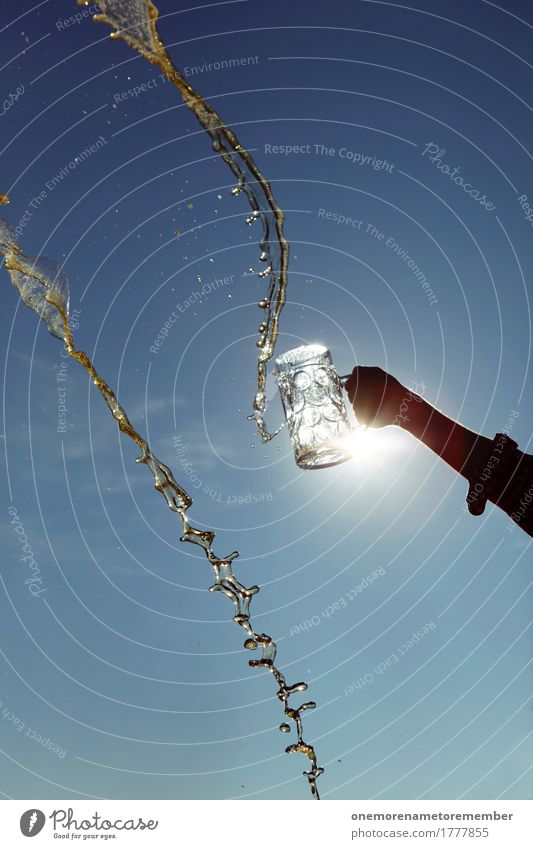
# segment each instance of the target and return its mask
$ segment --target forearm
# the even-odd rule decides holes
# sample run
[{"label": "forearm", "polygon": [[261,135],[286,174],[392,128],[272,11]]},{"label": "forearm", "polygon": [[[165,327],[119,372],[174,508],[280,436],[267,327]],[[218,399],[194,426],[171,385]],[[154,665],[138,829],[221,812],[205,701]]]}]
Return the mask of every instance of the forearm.
[{"label": "forearm", "polygon": [[419,396],[407,390],[399,406],[399,414],[393,421],[421,441],[460,474],[469,480],[473,468],[477,467],[490,449],[492,442],[491,440],[474,432],[448,417]]},{"label": "forearm", "polygon": [[[496,504],[529,534],[533,536],[533,456],[522,453],[506,434],[500,434],[492,440],[473,432],[449,418],[418,396],[406,391],[394,422],[417,438],[469,481],[470,486],[467,501],[470,512],[477,516],[483,512],[486,498]],[[506,442],[511,446],[504,454]]]},{"label": "forearm", "polygon": [[344,385],[359,421],[371,427],[398,426],[412,434],[469,482],[467,501],[469,512],[475,516],[483,513],[487,499],[496,504],[529,534],[533,537],[533,455],[522,453],[515,442],[510,438],[507,430],[490,439],[472,431],[442,413],[418,395],[406,388],[394,377],[377,366],[356,366],[346,380]]}]

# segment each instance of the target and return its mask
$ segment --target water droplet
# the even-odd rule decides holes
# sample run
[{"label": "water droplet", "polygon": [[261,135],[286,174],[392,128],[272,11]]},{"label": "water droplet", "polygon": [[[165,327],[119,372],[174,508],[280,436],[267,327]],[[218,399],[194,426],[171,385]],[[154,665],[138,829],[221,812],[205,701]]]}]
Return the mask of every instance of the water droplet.
[{"label": "water droplet", "polygon": [[[277,224],[277,247],[281,255],[269,263],[269,256],[263,247],[267,245],[266,238],[260,247],[260,261],[269,265],[258,277],[270,276],[269,298],[258,302],[260,307],[269,310],[262,325],[271,331],[269,339],[259,340],[257,392],[254,401],[255,420],[264,442],[272,437],[267,431],[262,415],[265,405],[264,389],[267,362],[273,353],[277,335],[277,324],[284,301],[288,247],[282,232],[283,214],[271,196],[270,187],[256,167],[250,155],[237,141],[230,129],[224,125],[214,110],[199,97],[192,102],[188,85],[150,35],[144,35],[144,28],[136,26],[135,33],[141,40],[139,49],[149,61],[156,63],[183,96],[187,105],[191,109],[211,138],[213,152],[224,154],[224,161],[231,166],[233,177],[238,183],[230,190],[233,197],[244,191],[253,211],[250,219],[261,218],[267,231],[273,215]],[[313,794],[317,799],[316,779],[323,771],[317,764],[314,749],[302,741],[299,711],[288,708],[288,699],[294,692],[307,688],[305,682],[288,686],[281,672],[274,666],[275,644],[267,634],[256,635],[250,623],[248,607],[252,595],[258,591],[258,587],[243,588],[231,570],[231,562],[236,552],[224,559],[217,559],[211,547],[215,533],[191,528],[186,519],[186,511],[193,501],[176,483],[167,467],[160,464],[132,426],[127,435],[135,434],[135,441],[144,446],[142,456],[136,461],[147,463],[154,476],[156,489],[163,493],[171,509],[176,509],[183,523],[184,534],[182,540],[202,547],[215,571],[216,581],[211,590],[223,590],[235,604],[236,610],[233,621],[245,629],[248,639],[244,645],[251,650],[260,647],[265,657],[248,661],[252,667],[272,670],[279,688],[278,694],[286,711],[285,716],[297,722],[298,743],[287,750],[302,752],[310,758],[312,765],[306,774]],[[125,33],[132,25],[137,4],[129,4],[123,1],[119,4],[124,11],[117,24],[113,12],[106,19],[116,31],[111,34],[113,38],[125,38]],[[110,403],[114,397],[102,379],[94,379],[116,418],[123,426],[125,422],[119,407]],[[193,216],[194,239],[198,240],[201,226]],[[278,726],[284,734],[292,730],[287,721]],[[190,192],[190,187],[181,189],[181,193]],[[193,203],[189,202],[186,207],[193,211]],[[253,240],[253,233],[249,233],[249,240]],[[271,228],[273,243],[276,238]],[[91,0],[83,0],[87,6]],[[222,201],[222,193],[216,196]],[[266,319],[272,319],[272,326]],[[259,203],[264,211],[259,211]]]}]

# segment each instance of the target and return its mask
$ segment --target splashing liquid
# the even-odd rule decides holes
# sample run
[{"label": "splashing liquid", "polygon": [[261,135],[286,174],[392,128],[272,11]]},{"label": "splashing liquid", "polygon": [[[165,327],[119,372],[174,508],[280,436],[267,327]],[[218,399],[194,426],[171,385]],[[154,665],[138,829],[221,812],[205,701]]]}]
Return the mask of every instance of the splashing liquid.
[{"label": "splashing liquid", "polygon": [[[311,765],[304,773],[307,777],[313,797],[318,800],[317,778],[325,771],[318,764],[314,747],[303,740],[302,712],[317,706],[314,702],[305,702],[295,709],[289,705],[289,698],[294,693],[305,691],[308,685],[303,681],[289,686],[281,671],[275,666],[276,644],[268,634],[255,632],[250,619],[250,604],[253,597],[261,589],[256,585],[246,587],[236,579],[231,563],[239,556],[237,550],[220,559],[212,549],[215,532],[192,527],[187,518],[187,510],[192,504],[192,498],[175,480],[170,469],[154,455],[145,439],[135,429],[113,391],[97,372],[87,354],[75,347],[68,316],[69,302],[69,289],[65,274],[57,264],[49,260],[25,255],[16,241],[14,233],[9,224],[0,219],[0,255],[4,255],[4,264],[23,301],[44,320],[50,333],[62,340],[70,357],[80,363],[102,395],[120,430],[137,444],[141,452],[136,462],[145,464],[152,473],[155,489],[163,495],[169,508],[179,516],[182,526],[180,541],[200,545],[214,571],[215,581],[209,590],[223,592],[234,604],[233,621],[246,631],[245,648],[251,651],[261,650],[262,656],[248,661],[251,668],[267,668],[273,675],[278,686],[277,695],[283,706],[285,717],[294,723],[297,734],[297,742],[286,747],[286,753],[301,752],[309,758]],[[289,723],[285,722],[279,727],[282,732],[290,731]]]},{"label": "splashing liquid", "polygon": [[[257,389],[253,402],[253,412],[250,418],[255,420],[263,442],[271,440],[279,431],[279,426],[272,434],[268,431],[264,418],[266,399],[265,389],[268,363],[273,355],[279,329],[279,320],[286,298],[289,246],[283,231],[284,213],[276,204],[270,185],[258,168],[250,154],[241,145],[232,130],[225,125],[218,114],[185,79],[174,65],[157,30],[158,10],[150,0],[96,0],[101,13],[93,16],[95,20],[109,24],[113,28],[112,39],[121,39],[162,71],[179,92],[185,104],[194,114],[211,139],[212,148],[230,168],[237,181],[232,194],[245,193],[253,213],[245,220],[252,225],[256,219],[261,222],[262,232],[259,242],[261,261],[268,264],[257,276],[269,279],[267,296],[257,304],[265,312],[259,328],[258,349]],[[76,0],[81,5],[90,5],[84,0]]]}]

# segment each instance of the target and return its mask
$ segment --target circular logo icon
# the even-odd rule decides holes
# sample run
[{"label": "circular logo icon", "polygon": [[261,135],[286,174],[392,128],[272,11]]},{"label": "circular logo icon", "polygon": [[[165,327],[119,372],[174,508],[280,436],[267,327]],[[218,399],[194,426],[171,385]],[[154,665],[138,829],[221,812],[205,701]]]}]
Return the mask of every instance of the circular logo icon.
[{"label": "circular logo icon", "polygon": [[20,828],[23,835],[27,837],[32,837],[38,834],[43,828],[45,824],[46,818],[44,813],[37,809],[30,809],[23,813],[20,819]]}]

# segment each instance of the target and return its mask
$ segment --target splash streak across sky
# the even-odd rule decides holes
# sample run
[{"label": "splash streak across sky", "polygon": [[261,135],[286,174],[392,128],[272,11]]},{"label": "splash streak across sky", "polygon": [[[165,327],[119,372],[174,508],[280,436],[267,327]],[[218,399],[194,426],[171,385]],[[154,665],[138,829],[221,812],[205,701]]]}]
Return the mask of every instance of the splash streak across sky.
[{"label": "splash streak across sky", "polygon": [[[182,527],[181,541],[201,546],[214,571],[215,581],[209,590],[223,592],[234,604],[233,621],[246,631],[245,648],[251,651],[261,650],[262,657],[248,661],[251,667],[269,669],[278,685],[277,695],[282,703],[286,720],[294,722],[298,740],[286,747],[286,753],[301,752],[311,760],[310,770],[305,771],[314,798],[319,799],[316,781],[324,769],[318,765],[314,747],[303,740],[302,712],[316,706],[314,702],[305,702],[295,709],[288,704],[291,694],[306,690],[308,685],[302,681],[289,686],[281,672],[275,665],[277,645],[268,634],[255,632],[250,619],[250,604],[253,597],[261,589],[256,585],[245,587],[234,575],[232,564],[239,554],[236,550],[222,558],[213,552],[214,532],[191,527],[186,513],[192,504],[192,498],[175,480],[170,469],[157,458],[146,441],[134,427],[113,391],[98,373],[86,353],[76,349],[69,320],[69,288],[66,276],[58,264],[40,257],[27,256],[16,241],[14,232],[8,223],[0,218],[0,255],[4,255],[4,264],[23,301],[44,320],[50,333],[63,341],[68,355],[84,368],[102,395],[120,430],[135,442],[141,452],[137,462],[147,465],[153,476],[154,486],[164,497],[170,510],[178,514]],[[281,732],[290,732],[291,727],[285,720],[280,726]]]},{"label": "splash streak across sky", "polygon": [[[193,113],[210,138],[213,149],[229,167],[237,182],[232,194],[244,192],[253,211],[247,221],[250,225],[256,218],[261,222],[262,232],[259,240],[260,258],[266,265],[258,276],[269,279],[266,297],[257,302],[264,314],[259,329],[258,347],[257,388],[253,402],[253,415],[263,442],[268,442],[281,428],[269,433],[264,418],[266,403],[265,389],[268,363],[272,358],[279,330],[280,315],[286,300],[286,295],[289,246],[283,232],[284,214],[276,203],[269,183],[262,174],[250,154],[239,142],[236,136],[207,101],[188,83],[173,63],[157,30],[158,10],[150,0],[98,0],[97,5],[102,12],[93,19],[109,24],[113,28],[112,39],[121,39],[162,71],[179,92],[185,104]],[[88,5],[82,0],[78,0],[79,5]]]}]

